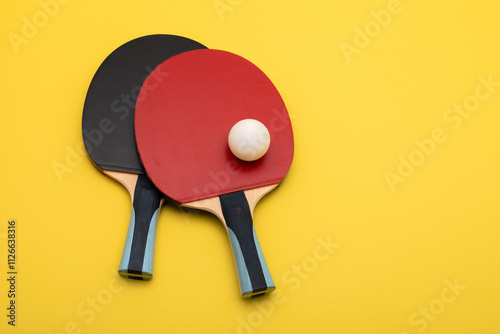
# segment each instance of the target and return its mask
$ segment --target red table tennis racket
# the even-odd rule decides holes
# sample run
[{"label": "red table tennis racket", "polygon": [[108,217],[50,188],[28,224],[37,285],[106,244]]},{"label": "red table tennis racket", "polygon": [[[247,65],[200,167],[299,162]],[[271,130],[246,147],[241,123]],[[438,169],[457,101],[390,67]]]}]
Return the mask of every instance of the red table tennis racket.
[{"label": "red table tennis racket", "polygon": [[[286,107],[279,93],[268,77],[257,67],[246,59],[225,51],[207,49],[190,51],[170,58],[157,67],[146,80],[144,86],[153,81],[155,70],[170,74],[152,90],[141,89],[136,107],[135,122],[136,141],[141,159],[147,173],[157,188],[167,196],[183,205],[212,212],[222,221],[228,233],[238,274],[242,297],[248,298],[273,291],[275,287],[258,241],[253,224],[253,210],[258,200],[277,186],[287,173],[293,158],[294,146],[292,128]],[[255,119],[263,123],[270,133],[271,142],[267,153],[260,159],[249,162],[241,160],[234,156],[228,145],[228,135],[234,124],[244,119]]]},{"label": "red table tennis racket", "polygon": [[[96,72],[90,84],[85,101],[82,118],[82,128],[83,140],[89,156],[99,169],[125,186],[129,192],[132,200],[132,212],[127,236],[119,269],[119,275],[128,278],[142,280],[152,279],[155,237],[158,214],[163,201],[162,195],[147,178],[140,161],[136,146],[133,126],[137,95],[147,75],[158,65],[170,57],[186,51],[204,48],[200,43],[181,36],[159,34],[140,37],[122,45],[107,56]],[[167,74],[156,71],[155,80],[150,80],[151,85],[163,80]]]}]

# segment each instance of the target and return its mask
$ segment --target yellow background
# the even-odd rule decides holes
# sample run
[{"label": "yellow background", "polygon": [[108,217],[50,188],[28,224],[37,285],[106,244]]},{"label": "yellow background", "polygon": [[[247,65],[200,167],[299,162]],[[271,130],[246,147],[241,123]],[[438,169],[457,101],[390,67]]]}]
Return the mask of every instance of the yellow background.
[{"label": "yellow background", "polygon": [[[212,1],[67,1],[44,23],[39,0],[18,1],[6,0],[0,12],[0,124],[1,186],[0,197],[0,318],[1,333],[128,333],[137,332],[200,333],[500,333],[500,272],[500,86],[455,129],[444,118],[450,108],[471,100],[482,76],[500,82],[500,2],[490,0],[468,1],[401,0],[398,10],[378,32],[373,14],[392,6],[390,0],[350,1],[304,1],[220,0],[229,7],[220,16]],[[190,213],[169,205],[162,209],[157,232],[154,277],[150,282],[127,281],[116,276],[131,210],[128,192],[120,184],[101,174],[81,151],[81,115],[85,94],[93,74],[107,55],[120,45],[136,37],[156,33],[179,34],[196,40],[211,48],[227,50],[246,57],[266,72],[281,92],[292,118],[296,145],[293,165],[282,186],[264,198],[255,210],[255,226],[278,291],[253,301],[241,299],[228,239],[222,225],[211,215]],[[7,326],[6,236],[8,219],[17,219],[18,229],[17,327]],[[446,137],[425,160],[391,189],[385,172],[398,173],[399,159],[420,158],[415,140],[429,139],[437,127]],[[37,32],[16,46],[8,40],[15,35],[23,37],[23,18],[33,23],[34,16],[42,21]],[[71,169],[59,179],[53,168],[55,161]],[[346,58],[340,47],[359,45],[357,52]],[[357,34],[368,27],[372,36],[364,45]],[[328,254],[318,239],[336,244]],[[446,284],[459,284],[459,291],[453,293]],[[68,162],[70,150],[78,153]]]}]

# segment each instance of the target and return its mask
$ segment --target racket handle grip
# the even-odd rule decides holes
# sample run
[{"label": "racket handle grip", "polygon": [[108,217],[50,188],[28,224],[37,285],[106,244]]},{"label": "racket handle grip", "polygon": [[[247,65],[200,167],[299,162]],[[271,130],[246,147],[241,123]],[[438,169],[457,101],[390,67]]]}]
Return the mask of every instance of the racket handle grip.
[{"label": "racket handle grip", "polygon": [[134,191],[132,211],[126,240],[120,265],[118,272],[122,277],[131,279],[142,280],[151,280],[153,273],[153,263],[157,221],[160,208],[163,202],[161,193],[147,178],[145,175],[139,174]]},{"label": "racket handle grip", "polygon": [[219,196],[223,215],[225,220],[237,270],[240,286],[241,293],[243,298],[250,298],[266,294],[276,289],[275,285],[273,281],[255,232],[252,215],[247,199],[243,191],[231,193]]}]

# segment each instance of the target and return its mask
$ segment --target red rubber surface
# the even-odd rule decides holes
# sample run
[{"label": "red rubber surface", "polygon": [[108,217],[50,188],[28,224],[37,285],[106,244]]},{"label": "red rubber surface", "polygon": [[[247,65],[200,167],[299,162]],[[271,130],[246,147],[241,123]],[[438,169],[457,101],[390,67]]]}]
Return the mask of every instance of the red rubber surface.
[{"label": "red rubber surface", "polygon": [[[292,162],[294,148],[292,128],[286,107],[278,91],[264,73],[249,61],[232,53],[216,50],[194,50],[173,57],[160,64],[147,78],[140,92],[135,112],[135,132],[139,153],[147,173],[155,185],[166,195],[176,201],[183,203],[256,187],[279,183],[287,172]],[[268,129],[271,136],[270,148],[262,158],[253,162],[244,162],[235,157],[229,149],[227,138],[230,130],[235,123],[248,117],[261,121]]]}]

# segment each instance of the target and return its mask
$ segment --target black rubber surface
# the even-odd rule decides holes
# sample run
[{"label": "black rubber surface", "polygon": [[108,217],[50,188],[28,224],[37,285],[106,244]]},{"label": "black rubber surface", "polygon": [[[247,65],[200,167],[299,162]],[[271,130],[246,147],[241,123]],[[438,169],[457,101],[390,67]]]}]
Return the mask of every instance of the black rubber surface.
[{"label": "black rubber surface", "polygon": [[[207,48],[201,44],[185,37],[170,35],[150,35],[135,39],[124,44],[111,53],[103,62],[95,74],[90,84],[84,104],[82,120],[82,133],[85,146],[90,157],[97,166],[104,170],[110,170],[144,174],[136,146],[134,131],[134,123],[135,103],[140,89],[148,74],[161,63],[172,56],[188,51]],[[157,80],[163,80],[168,74],[159,75]]]}]

